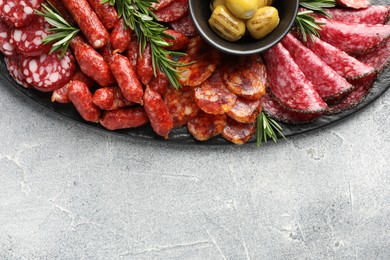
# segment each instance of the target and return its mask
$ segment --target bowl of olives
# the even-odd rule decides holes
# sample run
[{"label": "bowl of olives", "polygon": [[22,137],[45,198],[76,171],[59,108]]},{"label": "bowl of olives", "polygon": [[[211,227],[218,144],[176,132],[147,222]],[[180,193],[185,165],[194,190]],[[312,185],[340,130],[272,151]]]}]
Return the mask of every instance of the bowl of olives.
[{"label": "bowl of olives", "polygon": [[298,12],[299,0],[189,0],[190,12],[195,25],[200,34],[209,44],[226,53],[236,55],[249,55],[263,52],[280,42],[289,31],[293,25]]}]

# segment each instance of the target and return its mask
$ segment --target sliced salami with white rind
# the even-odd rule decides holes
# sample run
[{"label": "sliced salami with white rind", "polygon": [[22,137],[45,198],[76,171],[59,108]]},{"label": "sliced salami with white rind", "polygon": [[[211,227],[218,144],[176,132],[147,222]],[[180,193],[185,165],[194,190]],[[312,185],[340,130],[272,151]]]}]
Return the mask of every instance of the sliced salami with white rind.
[{"label": "sliced salami with white rind", "polygon": [[0,22],[0,51],[6,56],[13,56],[17,55],[16,49],[10,41],[11,39],[11,34],[12,30],[8,25],[1,21]]},{"label": "sliced salami with white rind", "polygon": [[288,34],[282,41],[283,46],[288,50],[294,60],[305,75],[308,80],[310,80],[322,99],[327,100],[342,96],[352,91],[353,86],[349,83],[335,71],[324,62],[316,55],[312,51],[306,47],[291,34]]},{"label": "sliced salami with white rind", "polygon": [[387,40],[387,41],[379,46],[375,49],[370,52],[356,57],[356,59],[357,59],[367,65],[372,67],[376,69],[377,73],[379,73],[390,64],[390,39]]},{"label": "sliced salami with white rind", "polygon": [[46,53],[50,52],[51,44],[43,44],[42,40],[50,34],[49,30],[50,26],[43,17],[39,16],[34,21],[31,25],[25,27],[19,28],[15,28],[12,30],[10,43],[13,44],[18,52],[19,53],[25,56],[39,56]]},{"label": "sliced salami with white rind", "polygon": [[321,22],[325,22],[326,24],[321,26],[323,29],[318,31],[320,35],[322,40],[327,42],[332,45],[350,54],[362,54],[369,51],[373,49],[386,40],[390,35],[390,25],[386,25],[378,24],[380,25],[360,24],[347,24],[322,18],[316,19],[316,20]]},{"label": "sliced salami with white rind", "polygon": [[44,0],[2,0],[0,3],[0,19],[4,21],[8,24],[13,27],[20,27],[27,26],[35,17],[34,10],[39,8],[43,1]]},{"label": "sliced salami with white rind", "polygon": [[71,52],[67,51],[62,60],[59,53],[48,54],[44,54],[38,57],[23,57],[21,60],[21,67],[22,71],[27,83],[32,85],[35,88],[41,91],[45,92],[49,92],[53,91],[62,87],[70,81],[74,74],[75,70],[75,60]]},{"label": "sliced salami with white rind", "polygon": [[19,84],[26,88],[30,88],[31,87],[26,81],[21,69],[20,62],[20,56],[14,56],[12,57],[5,57],[4,60],[7,68],[12,78]]},{"label": "sliced salami with white rind", "polygon": [[349,81],[358,79],[363,78],[375,73],[375,68],[368,66],[351,56],[337,48],[329,44],[314,36],[314,42],[310,41],[302,42],[319,57],[328,65],[333,69],[340,75]]},{"label": "sliced salami with white rind", "polygon": [[283,105],[292,110],[305,113],[316,113],[324,111],[327,107],[326,103],[321,98],[309,80],[305,76],[294,61],[288,51],[279,43],[265,53],[265,58],[267,66],[268,79],[270,88],[277,98]]}]

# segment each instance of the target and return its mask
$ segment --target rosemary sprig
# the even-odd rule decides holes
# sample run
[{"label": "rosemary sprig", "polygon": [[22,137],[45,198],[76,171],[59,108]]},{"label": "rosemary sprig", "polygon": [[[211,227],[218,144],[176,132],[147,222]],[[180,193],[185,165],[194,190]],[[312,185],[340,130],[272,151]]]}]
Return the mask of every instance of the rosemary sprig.
[{"label": "rosemary sprig", "polygon": [[331,17],[328,12],[326,12],[325,8],[330,8],[335,6],[335,0],[300,0],[300,6],[309,10],[305,11],[298,12],[296,19],[296,23],[302,35],[304,41],[307,41],[307,34],[311,40],[314,41],[313,35],[318,37],[319,35],[318,30],[321,30],[321,25],[326,24],[322,22],[317,22],[310,14],[317,12],[322,14],[327,17]]},{"label": "rosemary sprig", "polygon": [[175,39],[171,36],[163,32],[168,29],[156,21],[157,20],[153,12],[152,3],[158,2],[155,0],[102,0],[102,3],[108,3],[113,6],[115,6],[119,17],[123,17],[125,24],[131,28],[138,38],[140,49],[140,54],[142,54],[149,42],[151,48],[153,69],[156,76],[157,69],[164,72],[171,84],[175,89],[179,89],[181,86],[177,77],[180,72],[177,68],[187,65],[171,59],[171,55],[178,56],[185,56],[185,53],[171,51],[163,48],[171,45],[165,41],[164,38]]},{"label": "rosemary sprig", "polygon": [[278,135],[285,139],[285,137],[282,132],[282,128],[276,121],[271,118],[269,118],[263,111],[257,118],[257,146],[260,147],[263,142],[267,142],[269,137],[272,140],[276,143],[278,139]]},{"label": "rosemary sprig", "polygon": [[319,37],[319,35],[318,30],[322,30],[320,26],[321,25],[326,24],[323,22],[319,22],[315,20],[316,19],[308,14],[313,14],[313,11],[303,11],[298,13],[296,19],[296,23],[302,35],[303,40],[307,42],[307,34],[314,43],[314,39],[313,35]]},{"label": "rosemary sprig", "polygon": [[35,13],[45,18],[48,23],[54,27],[48,30],[55,33],[49,35],[42,40],[43,43],[46,44],[54,42],[52,47],[50,53],[61,51],[61,58],[64,56],[69,46],[70,42],[77,34],[80,30],[74,27],[69,23],[62,17],[57,9],[49,2],[50,7],[45,4],[42,4],[42,12],[35,9]]}]

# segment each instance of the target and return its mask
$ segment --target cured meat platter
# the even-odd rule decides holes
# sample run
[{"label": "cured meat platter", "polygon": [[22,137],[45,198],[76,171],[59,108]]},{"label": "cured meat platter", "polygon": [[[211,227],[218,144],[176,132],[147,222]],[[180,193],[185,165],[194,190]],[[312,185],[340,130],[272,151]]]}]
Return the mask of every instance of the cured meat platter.
[{"label": "cured meat platter", "polygon": [[[89,123],[82,119],[82,118],[72,105],[65,105],[51,102],[50,99],[51,94],[45,93],[32,89],[27,89],[16,83],[9,75],[4,63],[3,57],[1,57],[1,62],[0,73],[4,81],[1,82],[2,87],[6,87],[11,89],[15,89],[32,101],[68,119],[94,128],[95,129],[127,137],[147,140],[151,140],[187,144],[204,144],[221,145],[232,144],[221,137],[216,137],[205,142],[201,142],[197,141],[190,135],[185,127],[174,129],[171,133],[169,139],[164,139],[155,134],[150,126],[144,126],[137,128],[114,131],[109,131],[97,124]],[[389,67],[377,77],[372,90],[365,99],[365,100],[354,108],[335,115],[324,116],[310,123],[301,125],[295,125],[280,123],[283,128],[283,132],[286,138],[329,126],[330,125],[346,119],[369,105],[378,98],[390,88],[390,67]],[[253,143],[257,140],[254,135],[247,143]]]},{"label": "cured meat platter", "polygon": [[[187,0],[173,1],[162,1],[153,9],[129,9],[123,13],[123,20],[116,12],[124,3],[118,1],[115,6],[95,0],[47,0],[35,14],[29,11],[37,8],[31,3],[21,2],[11,6],[10,1],[0,6],[0,23],[1,27],[0,50],[6,57],[0,56],[1,62],[0,74],[4,80],[3,85],[17,90],[39,104],[67,118],[101,130],[108,129],[114,133],[135,138],[181,143],[228,144],[228,140],[238,144],[257,141],[262,134],[255,134],[256,127],[261,130],[260,124],[278,128],[279,123],[285,138],[324,127],[344,119],[365,107],[383,94],[390,86],[389,45],[390,25],[386,24],[389,18],[390,9],[387,5],[368,8],[358,13],[347,11],[349,18],[345,18],[345,10],[333,9],[334,19],[315,14],[308,18],[323,25],[320,34],[309,35],[312,41],[306,41],[304,29],[291,31],[282,41],[262,55],[236,57],[223,54],[212,48],[197,34],[189,17]],[[155,15],[159,21],[135,18]],[[359,18],[359,24],[350,24],[344,20]],[[380,20],[372,22],[371,9]],[[293,124],[271,121],[267,117]],[[306,11],[297,15],[303,20]],[[169,23],[169,27],[162,27],[161,23]],[[144,32],[138,28],[151,28]],[[272,129],[270,137],[276,139]],[[130,20],[138,25],[133,28]]]}]

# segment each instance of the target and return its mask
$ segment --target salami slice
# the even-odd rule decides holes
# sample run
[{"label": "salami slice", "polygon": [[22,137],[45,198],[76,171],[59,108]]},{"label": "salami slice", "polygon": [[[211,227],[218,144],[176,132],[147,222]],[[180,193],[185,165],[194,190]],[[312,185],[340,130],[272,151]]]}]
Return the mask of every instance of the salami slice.
[{"label": "salami slice", "polygon": [[305,75],[307,79],[311,81],[316,90],[325,101],[343,96],[352,91],[353,86],[349,83],[335,71],[324,62],[309,49],[301,43],[292,35],[288,34],[282,41],[283,45],[290,53],[295,62]]},{"label": "salami slice", "polygon": [[213,137],[220,135],[223,131],[225,127],[227,122],[227,118],[226,114],[216,115],[208,114],[201,111],[198,116],[194,119],[188,122],[187,127],[190,134],[196,139],[200,141],[205,141]]},{"label": "salami slice", "polygon": [[180,72],[179,77],[179,82],[184,86],[190,86],[194,87],[199,85],[209,78],[216,69],[219,63],[220,59],[220,53],[205,42],[201,37],[197,36],[190,39],[190,43],[185,51],[189,55],[184,57],[180,57],[179,61],[183,64],[188,64],[194,62],[193,64],[186,66],[177,68]]},{"label": "salami slice", "polygon": [[73,104],[84,120],[91,122],[98,123],[100,116],[100,110],[97,106],[93,104],[92,95],[86,84],[80,81],[75,80],[70,82],[68,92],[69,98]]},{"label": "salami slice", "polygon": [[198,35],[198,32],[193,21],[191,16],[189,12],[186,15],[179,19],[171,22],[169,24],[174,30],[182,33],[189,37],[195,36]]},{"label": "salami slice", "polygon": [[32,85],[35,88],[41,91],[45,92],[49,92],[53,91],[62,87],[70,81],[73,76],[76,67],[74,58],[71,52],[67,51],[62,60],[59,53],[48,54],[44,54],[38,57],[23,57],[21,60],[21,68],[24,75],[27,83]]},{"label": "salami slice", "polygon": [[237,100],[236,95],[232,94],[226,87],[222,78],[221,72],[217,70],[214,74],[199,86],[195,88],[195,100],[199,107],[205,112],[211,114],[223,114],[231,110],[234,106]]},{"label": "salami slice", "polygon": [[226,56],[223,63],[223,77],[226,85],[229,90],[233,93],[239,96],[247,99],[258,100],[265,94],[266,88],[267,77],[266,68],[260,56],[258,55],[254,55],[252,56],[243,56],[239,57],[235,56]]},{"label": "salami slice", "polygon": [[352,24],[386,24],[389,19],[390,11],[390,6],[373,5],[368,7],[368,8],[356,10],[352,9],[330,8],[326,11],[333,17],[330,19],[340,22]]},{"label": "salami slice", "polygon": [[50,44],[43,44],[42,40],[51,33],[49,32],[50,26],[43,17],[39,16],[28,26],[20,28],[14,28],[11,33],[11,38],[10,40],[11,44],[15,46],[17,52],[25,56],[39,56],[46,53],[49,53],[51,46]]},{"label": "salami slice", "polygon": [[23,74],[22,71],[20,63],[20,56],[14,56],[10,57],[4,57],[4,60],[9,73],[14,80],[19,84],[26,88],[30,88],[31,86],[27,83]]},{"label": "salami slice", "polygon": [[161,1],[155,2],[152,3],[152,7],[157,10],[159,10],[167,6],[173,2],[175,1],[173,0],[159,0]]},{"label": "salami slice", "polygon": [[175,38],[174,40],[166,38],[164,38],[165,41],[172,44],[168,47],[166,47],[166,49],[171,50],[181,50],[187,48],[187,47],[189,43],[189,38],[184,34],[180,32],[173,30],[167,29],[169,30],[165,30],[164,33],[174,37]]},{"label": "salami slice", "polygon": [[163,22],[170,22],[179,19],[185,15],[188,11],[189,7],[188,6],[188,0],[176,0],[178,1],[173,1],[164,7],[159,9],[158,10],[154,12],[156,17],[158,21]]},{"label": "salami slice", "polygon": [[144,98],[144,107],[147,114],[152,127],[155,133],[167,139],[170,132],[173,128],[173,121],[172,117],[169,112],[169,110],[167,106],[164,102],[160,95],[156,92],[147,87],[145,91]]},{"label": "salami slice", "polygon": [[191,120],[195,118],[198,114],[200,110],[198,106],[195,101],[194,94],[194,90],[190,88],[187,88],[176,90],[172,88],[168,88],[166,93],[164,96],[164,101],[168,108],[173,120],[174,127],[180,127],[187,124]]},{"label": "salami slice", "polygon": [[241,145],[245,143],[252,137],[256,130],[256,123],[254,122],[246,124],[238,122],[230,118],[227,118],[227,123],[222,133],[222,137],[231,142],[235,144]]},{"label": "salami slice", "polygon": [[101,125],[110,130],[115,130],[139,127],[148,123],[149,121],[147,115],[145,111],[141,106],[137,108],[121,108],[111,111],[105,111],[102,116],[100,120]]},{"label": "salami slice", "polygon": [[321,18],[315,20],[327,23],[321,26],[323,29],[318,31],[320,35],[322,40],[327,42],[332,45],[350,54],[361,54],[369,51],[373,49],[386,40],[390,35],[390,25],[377,25],[355,24],[347,24]]},{"label": "salami slice", "polygon": [[2,0],[4,1],[0,1],[0,18],[4,21],[9,25],[13,27],[23,27],[28,25],[35,17],[34,10],[39,8],[43,1],[44,0],[6,0],[8,1]]},{"label": "salami slice", "polygon": [[357,9],[361,9],[366,8],[370,6],[370,0],[336,0],[337,5],[350,8]]},{"label": "salami slice", "polygon": [[384,68],[385,68],[389,65],[390,61],[390,39],[387,40],[387,41],[370,52],[356,57],[357,59],[367,65],[372,67],[376,69],[377,73],[378,73],[382,72]]},{"label": "salami slice", "polygon": [[11,34],[12,30],[11,29],[8,25],[1,21],[0,22],[0,51],[6,56],[13,56],[17,55],[16,49],[15,48],[13,44],[12,45],[10,41],[11,39]]},{"label": "salami slice", "polygon": [[265,57],[267,65],[267,69],[269,84],[271,89],[277,98],[285,106],[295,111],[307,113],[316,113],[324,111],[327,107],[326,103],[321,98],[318,93],[314,88],[312,84],[305,76],[294,61],[288,51],[279,43],[265,53]]},{"label": "salami slice", "polygon": [[302,113],[294,111],[289,110],[284,107],[268,92],[263,98],[263,110],[267,115],[276,120],[279,121],[291,124],[303,124],[311,122],[316,119],[320,117],[323,113],[322,112],[318,113]]},{"label": "salami slice", "polygon": [[246,124],[250,123],[255,122],[258,115],[259,115],[262,110],[262,104],[261,99],[259,100],[246,100],[242,98],[237,98],[237,101],[234,107],[228,112],[227,113],[228,116],[236,121]]},{"label": "salami slice", "polygon": [[125,99],[121,90],[117,87],[104,87],[106,88],[101,88],[97,89],[93,95],[93,103],[101,109],[104,110],[115,110],[119,108],[130,106],[133,104],[133,103]]},{"label": "salami slice", "polygon": [[366,65],[361,62],[350,56],[346,53],[331,45],[314,36],[314,42],[310,41],[303,42],[304,44],[333,69],[340,75],[349,81],[358,79],[366,77],[374,73],[375,69],[371,67]]},{"label": "salami slice", "polygon": [[356,81],[355,86],[355,88],[352,93],[351,93],[345,98],[340,102],[329,107],[328,114],[335,114],[352,108],[356,106],[361,102],[362,102],[369,92],[373,86],[374,76],[370,76],[370,77],[362,79]]}]

